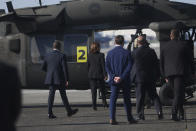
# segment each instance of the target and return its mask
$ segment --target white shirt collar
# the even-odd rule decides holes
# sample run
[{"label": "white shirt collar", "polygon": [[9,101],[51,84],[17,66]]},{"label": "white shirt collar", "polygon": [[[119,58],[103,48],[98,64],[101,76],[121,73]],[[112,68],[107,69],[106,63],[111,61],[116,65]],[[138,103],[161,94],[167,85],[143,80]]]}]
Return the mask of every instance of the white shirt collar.
[{"label": "white shirt collar", "polygon": [[59,50],[54,48],[53,50],[55,51],[59,51]]},{"label": "white shirt collar", "polygon": [[122,45],[115,44],[116,48],[117,47]]},{"label": "white shirt collar", "polygon": [[138,45],[138,48],[144,46],[142,45]]}]

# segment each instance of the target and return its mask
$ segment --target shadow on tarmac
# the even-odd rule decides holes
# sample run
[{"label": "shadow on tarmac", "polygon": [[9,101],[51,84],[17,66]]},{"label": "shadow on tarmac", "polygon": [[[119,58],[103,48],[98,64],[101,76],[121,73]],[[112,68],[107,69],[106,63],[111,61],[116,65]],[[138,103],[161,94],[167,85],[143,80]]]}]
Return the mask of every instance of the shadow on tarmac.
[{"label": "shadow on tarmac", "polygon": [[[44,104],[45,105],[23,105],[22,108],[48,108],[48,105]],[[92,107],[92,104],[70,104],[72,108],[73,107],[78,107],[83,108],[81,107],[85,108],[88,107]],[[58,104],[60,105],[54,105],[54,107],[64,107],[64,105],[62,104]],[[117,104],[118,107],[122,107],[125,105],[121,104]],[[103,105],[101,104],[97,104],[97,107],[103,107]],[[132,106],[136,106],[133,102]]]},{"label": "shadow on tarmac", "polygon": [[106,125],[110,123],[108,122],[97,122],[83,123],[75,123],[71,122],[73,123],[60,124],[56,124],[50,125],[52,124],[48,125],[34,125],[20,126],[17,127],[43,127],[48,126],[46,127],[60,126],[64,126],[68,125],[72,126],[83,125]]},{"label": "shadow on tarmac", "polygon": [[[23,105],[22,108],[46,108],[49,106],[46,104],[41,104],[37,105]],[[88,104],[82,103],[80,104],[71,104],[72,107],[80,107],[80,108],[84,107],[84,108],[88,107],[92,107],[92,104]],[[187,101],[186,103],[185,101],[185,106],[189,106],[196,105],[196,101]],[[54,107],[64,107],[64,105],[62,104],[58,104],[54,105]],[[123,101],[122,103],[118,103],[117,106],[118,107],[123,107],[124,106]],[[101,104],[97,104],[97,107],[103,107],[103,105]],[[164,106],[164,108],[171,108],[171,106]],[[136,106],[136,103],[132,103],[132,106]],[[153,104],[152,103],[151,107],[155,106]]]},{"label": "shadow on tarmac", "polygon": [[[83,125],[81,126],[89,125],[87,126],[92,125],[110,125],[109,122],[88,122],[82,123],[84,122],[78,123],[77,123],[71,122],[73,123],[60,124],[40,125],[34,125],[20,126],[17,127],[46,127],[61,126],[80,126]],[[158,120],[146,120],[144,121],[140,121],[136,124],[130,124],[127,122],[117,122],[120,124],[116,125],[114,126],[129,125],[140,125],[138,124],[145,125],[152,124],[156,121]],[[156,124],[164,124],[179,123],[183,123],[186,121],[182,121],[176,122],[169,119],[166,119],[156,122]],[[190,123],[190,122],[192,123],[196,122],[196,119],[188,119],[187,122]]]},{"label": "shadow on tarmac", "polygon": [[196,101],[187,101],[186,100],[185,105],[196,105]]}]

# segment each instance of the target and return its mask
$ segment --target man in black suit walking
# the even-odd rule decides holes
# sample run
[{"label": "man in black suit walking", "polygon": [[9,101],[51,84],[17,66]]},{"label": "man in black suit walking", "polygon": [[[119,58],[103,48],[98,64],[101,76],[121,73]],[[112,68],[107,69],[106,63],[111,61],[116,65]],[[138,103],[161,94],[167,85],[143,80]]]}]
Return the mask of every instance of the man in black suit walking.
[{"label": "man in black suit walking", "polygon": [[185,78],[191,74],[194,74],[193,58],[191,54],[191,50],[190,49],[185,41],[180,41],[179,38],[179,31],[175,29],[174,28],[171,32],[170,37],[171,41],[169,41],[165,47],[161,50],[160,63],[161,68],[161,72],[164,77],[169,84],[174,90],[174,98],[172,106],[172,119],[176,121],[180,120],[179,119],[177,116],[178,110],[180,114],[180,119],[184,119],[184,111],[183,107],[185,94],[185,88],[184,86]]},{"label": "man in black suit walking", "polygon": [[67,114],[69,117],[76,113],[79,110],[77,109],[72,110],[69,104],[67,96],[66,97],[65,87],[68,87],[68,75],[67,66],[66,55],[60,52],[60,45],[61,45],[59,41],[55,41],[53,44],[53,51],[46,55],[44,62],[42,66],[42,70],[46,72],[45,84],[50,86],[49,87],[50,91],[49,90],[48,105],[48,115],[49,119],[55,118],[57,117],[53,114],[52,110],[54,99],[56,89],[59,89],[60,94],[64,105],[67,111]]},{"label": "man in black suit walking", "polygon": [[156,110],[158,115],[158,119],[163,119],[162,108],[160,101],[160,100],[156,91],[156,86],[155,88],[156,81],[159,76],[159,69],[158,60],[156,54],[154,50],[150,48],[144,36],[139,36],[137,40],[138,48],[133,51],[132,55],[134,64],[131,72],[131,76],[132,82],[135,82],[136,84],[136,103],[138,118],[138,120],[143,119],[141,120],[145,120],[144,113],[144,106],[145,94],[148,93],[148,96],[154,101]]}]

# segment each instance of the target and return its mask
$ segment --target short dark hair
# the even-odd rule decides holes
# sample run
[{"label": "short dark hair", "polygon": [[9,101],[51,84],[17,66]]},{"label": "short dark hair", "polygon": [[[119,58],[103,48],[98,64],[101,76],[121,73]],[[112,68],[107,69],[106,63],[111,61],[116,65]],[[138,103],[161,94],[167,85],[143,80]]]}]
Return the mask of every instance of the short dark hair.
[{"label": "short dark hair", "polygon": [[97,42],[93,42],[90,47],[90,53],[93,53],[100,52],[100,44]]},{"label": "short dark hair", "polygon": [[121,35],[117,35],[115,38],[115,43],[119,45],[123,45],[124,43],[124,37]]},{"label": "short dark hair", "polygon": [[53,48],[56,49],[60,50],[61,45],[60,41],[56,40],[55,40],[53,44]]},{"label": "short dark hair", "polygon": [[180,34],[180,31],[177,29],[173,29],[172,28],[171,33],[170,35],[174,38],[176,39],[179,38]]}]

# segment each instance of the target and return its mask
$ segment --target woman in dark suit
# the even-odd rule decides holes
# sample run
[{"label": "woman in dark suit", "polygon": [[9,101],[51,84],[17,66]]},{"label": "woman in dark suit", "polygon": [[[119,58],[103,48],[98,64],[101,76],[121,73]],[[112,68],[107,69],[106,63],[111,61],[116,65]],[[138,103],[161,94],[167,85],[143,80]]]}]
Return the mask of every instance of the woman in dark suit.
[{"label": "woman in dark suit", "polygon": [[92,97],[93,110],[97,110],[96,100],[97,98],[97,88],[99,88],[101,92],[103,104],[104,107],[108,107],[107,105],[105,93],[104,80],[108,79],[107,78],[107,74],[105,70],[105,61],[104,54],[102,53],[100,53],[100,44],[96,42],[94,42],[91,44],[90,51],[88,58],[88,76],[91,89]]}]

